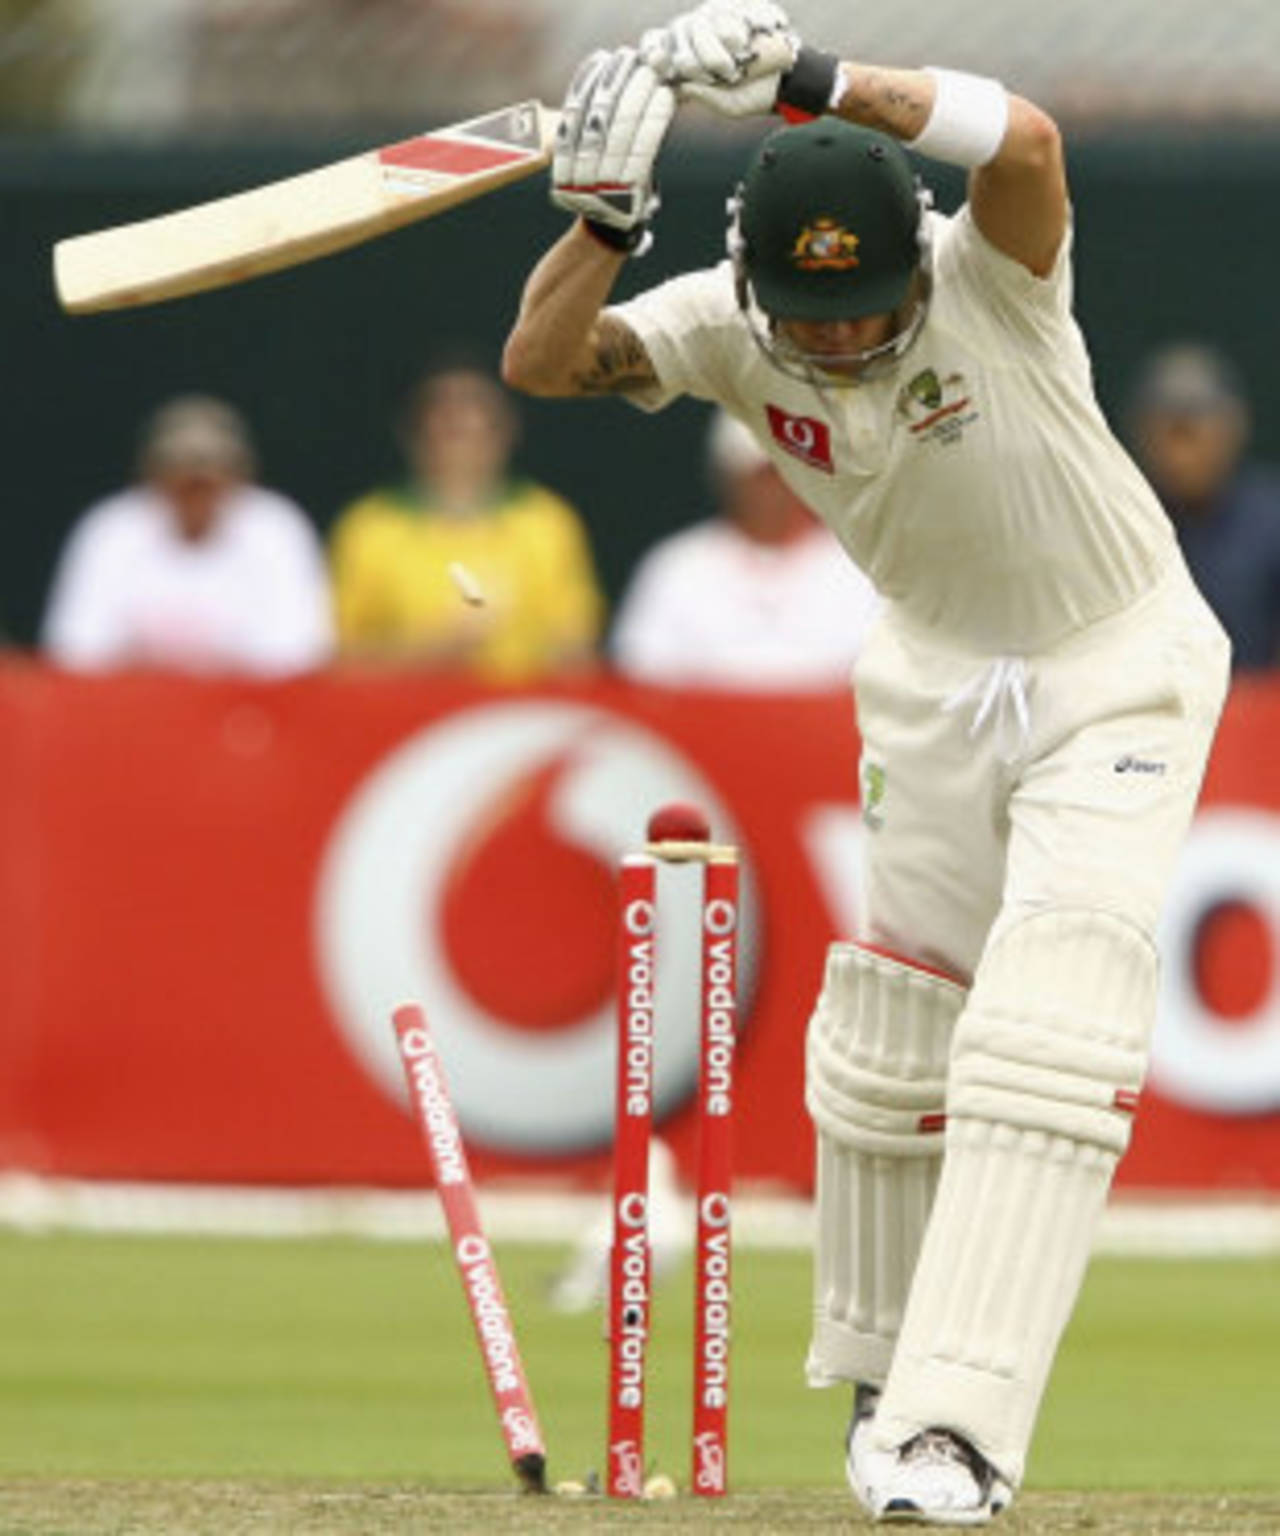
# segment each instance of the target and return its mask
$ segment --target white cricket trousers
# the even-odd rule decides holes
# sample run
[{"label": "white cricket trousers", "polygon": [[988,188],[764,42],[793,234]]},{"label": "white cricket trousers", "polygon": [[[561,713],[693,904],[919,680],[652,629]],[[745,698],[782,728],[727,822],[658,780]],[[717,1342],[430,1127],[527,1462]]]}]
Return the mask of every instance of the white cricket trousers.
[{"label": "white cricket trousers", "polygon": [[[1146,1066],[1155,995],[1155,935],[1161,904],[1194,807],[1228,680],[1227,639],[1179,562],[1143,600],[1046,650],[1019,658],[958,653],[889,607],[854,669],[862,754],[863,850],[861,940],[948,972],[969,988],[941,1054],[946,1134],[926,1180],[921,1160],[869,1154],[857,1126],[888,1104],[914,1104],[910,1072],[862,1015],[867,991],[841,985],[850,957],[834,945],[814,1026],[826,1047],[810,1060],[856,1097],[869,1069],[878,1075],[862,1110],[853,1104],[846,1134],[828,1124],[820,1130],[815,1325],[807,1372],[815,1385],[852,1378],[884,1383],[873,1441],[886,1450],[931,1425],[963,1432],[1014,1484],[1020,1479],[1044,1384],[1084,1272],[1090,1245]],[[843,1071],[828,1053],[842,1039],[849,1058]],[[858,997],[847,1020],[837,1016],[840,996]]]},{"label": "white cricket trousers", "polygon": [[1109,910],[1153,936],[1174,863],[1189,824],[1228,682],[1229,646],[1223,631],[1179,561],[1155,589],[1132,607],[1073,635],[1048,651],[1021,658],[982,657],[951,650],[889,608],[855,666],[864,818],[860,937],[967,978],[973,977],[993,926],[1026,909],[1066,906]]}]

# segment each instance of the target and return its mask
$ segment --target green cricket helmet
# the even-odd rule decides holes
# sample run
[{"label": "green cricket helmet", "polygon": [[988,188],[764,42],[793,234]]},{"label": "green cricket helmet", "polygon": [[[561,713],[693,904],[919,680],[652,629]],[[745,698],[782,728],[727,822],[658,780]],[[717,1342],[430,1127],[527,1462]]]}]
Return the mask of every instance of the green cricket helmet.
[{"label": "green cricket helmet", "polygon": [[829,116],[774,132],[760,146],[740,191],[738,257],[759,309],[774,320],[839,321],[895,312],[902,306],[921,261],[922,198],[908,158],[897,139]]}]

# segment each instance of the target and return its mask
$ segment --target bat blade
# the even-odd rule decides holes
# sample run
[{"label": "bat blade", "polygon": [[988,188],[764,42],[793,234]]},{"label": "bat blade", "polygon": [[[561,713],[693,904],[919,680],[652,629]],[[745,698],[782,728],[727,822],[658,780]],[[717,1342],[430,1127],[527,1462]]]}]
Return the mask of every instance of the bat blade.
[{"label": "bat blade", "polygon": [[549,164],[557,114],[532,99],[469,121],[366,152],[296,176],[157,217],[64,239],[53,247],[54,285],[62,307],[73,314],[138,306],[230,285],[340,251],[535,174]]}]

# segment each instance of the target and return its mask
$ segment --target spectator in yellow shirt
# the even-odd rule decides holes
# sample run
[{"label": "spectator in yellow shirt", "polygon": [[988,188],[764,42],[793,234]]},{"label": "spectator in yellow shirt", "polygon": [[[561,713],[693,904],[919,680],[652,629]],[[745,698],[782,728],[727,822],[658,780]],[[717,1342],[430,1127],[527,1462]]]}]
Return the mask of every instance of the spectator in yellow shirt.
[{"label": "spectator in yellow shirt", "polygon": [[[331,548],[339,638],[345,656],[465,669],[504,683],[527,680],[588,663],[595,654],[604,619],[604,603],[582,518],[566,501],[540,485],[510,478],[509,465],[519,427],[514,405],[495,378],[466,365],[428,373],[410,400],[404,436],[409,478],[404,488],[374,490],[347,508],[333,526]],[[460,567],[483,601],[465,603],[450,569]]]}]

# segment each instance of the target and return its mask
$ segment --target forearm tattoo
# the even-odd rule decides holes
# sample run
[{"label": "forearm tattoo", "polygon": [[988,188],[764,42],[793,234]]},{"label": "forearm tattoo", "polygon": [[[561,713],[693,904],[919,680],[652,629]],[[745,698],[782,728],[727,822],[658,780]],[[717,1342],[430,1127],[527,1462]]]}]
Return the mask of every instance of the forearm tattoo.
[{"label": "forearm tattoo", "polygon": [[852,68],[848,74],[848,83],[839,107],[839,115],[853,122],[907,139],[916,137],[923,129],[928,119],[930,107],[927,83],[917,83],[909,72],[893,70],[889,71],[863,66]]},{"label": "forearm tattoo", "polygon": [[622,321],[604,314],[597,323],[594,353],[588,366],[574,373],[573,382],[578,392],[589,395],[625,394],[656,384],[656,375],[646,349],[632,329]]}]

